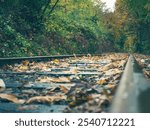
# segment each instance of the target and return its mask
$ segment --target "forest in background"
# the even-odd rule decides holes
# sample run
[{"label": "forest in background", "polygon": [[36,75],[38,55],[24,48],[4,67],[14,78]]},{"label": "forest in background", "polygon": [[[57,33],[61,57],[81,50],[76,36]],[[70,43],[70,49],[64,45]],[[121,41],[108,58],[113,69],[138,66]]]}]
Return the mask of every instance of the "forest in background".
[{"label": "forest in background", "polygon": [[43,55],[49,55],[70,54],[77,53],[75,54],[87,53],[96,54],[94,53],[113,52],[135,52],[139,53],[150,54],[150,0],[117,0],[116,3],[115,11],[111,12],[108,10],[104,10],[105,5],[99,0],[0,0],[0,57],[28,56]]}]

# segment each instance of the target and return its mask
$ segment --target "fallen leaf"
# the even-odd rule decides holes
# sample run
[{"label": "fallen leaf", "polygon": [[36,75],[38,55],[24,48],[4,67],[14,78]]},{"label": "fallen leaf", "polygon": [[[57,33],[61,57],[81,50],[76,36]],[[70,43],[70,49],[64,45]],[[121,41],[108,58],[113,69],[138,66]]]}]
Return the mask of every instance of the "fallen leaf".
[{"label": "fallen leaf", "polygon": [[73,74],[77,74],[78,72],[77,68],[73,68],[69,71]]},{"label": "fallen leaf", "polygon": [[121,76],[122,75],[118,74],[114,76],[113,77],[114,80],[119,80]]},{"label": "fallen leaf", "polygon": [[61,86],[60,87],[60,88],[65,94],[68,93],[69,89],[65,88],[67,87]]},{"label": "fallen leaf", "polygon": [[100,70],[104,71],[109,71],[107,70],[115,68],[114,64],[111,63],[105,66]]},{"label": "fallen leaf", "polygon": [[28,102],[25,103],[29,104],[34,103],[48,103],[48,104],[52,103],[52,100],[50,96],[35,96],[37,97],[33,97],[26,101]]},{"label": "fallen leaf", "polygon": [[146,71],[145,69],[143,70],[145,75],[149,78],[150,78],[150,71]]},{"label": "fallen leaf", "polygon": [[54,77],[41,77],[43,78],[40,77],[36,80],[43,83],[46,82],[53,82],[58,83],[62,82],[69,83],[70,81],[70,79],[66,77],[52,78]]},{"label": "fallen leaf", "polygon": [[118,74],[121,74],[123,72],[121,70],[117,69],[111,69],[105,72],[106,77],[107,76],[114,76]]},{"label": "fallen leaf", "polygon": [[25,66],[23,65],[18,68],[21,70],[28,70],[28,66]]},{"label": "fallen leaf", "polygon": [[121,60],[118,66],[118,68],[123,67],[125,66],[126,60],[122,60],[122,62]]},{"label": "fallen leaf", "polygon": [[102,85],[106,84],[108,82],[104,79],[101,79],[97,81],[97,84]]},{"label": "fallen leaf", "polygon": [[26,101],[27,104],[36,103],[45,103],[50,104],[55,101],[66,100],[66,96],[58,95],[60,96],[37,96],[33,97]]},{"label": "fallen leaf", "polygon": [[109,89],[113,89],[117,86],[113,84],[109,84],[105,87]]},{"label": "fallen leaf", "polygon": [[77,88],[76,88],[72,94],[67,96],[67,100],[69,104],[70,107],[74,107],[78,105],[82,104],[88,101],[89,100],[91,100],[93,98],[89,95],[88,95],[86,91],[82,91],[81,89]]},{"label": "fallen leaf", "polygon": [[63,68],[68,68],[70,65],[71,64],[64,62],[66,63],[63,63],[59,66]]},{"label": "fallen leaf", "polygon": [[27,60],[23,61],[22,60],[22,64],[25,66],[28,66],[30,62]]},{"label": "fallen leaf", "polygon": [[60,63],[58,59],[54,59],[56,60],[53,60],[53,63],[58,65]]},{"label": "fallen leaf", "polygon": [[3,99],[5,99],[11,102],[18,104],[22,104],[26,101],[22,100],[19,100],[15,95],[9,94],[0,94],[0,98]]},{"label": "fallen leaf", "polygon": [[59,77],[60,82],[64,82],[69,83],[70,81],[70,79],[66,77]]}]

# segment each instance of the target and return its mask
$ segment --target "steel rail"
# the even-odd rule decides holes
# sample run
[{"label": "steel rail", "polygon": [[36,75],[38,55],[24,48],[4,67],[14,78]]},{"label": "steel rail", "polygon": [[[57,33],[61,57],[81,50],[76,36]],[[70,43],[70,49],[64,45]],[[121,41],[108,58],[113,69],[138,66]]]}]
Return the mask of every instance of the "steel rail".
[{"label": "steel rail", "polygon": [[149,101],[150,97],[150,83],[145,77],[143,73],[141,68],[139,66],[133,55],[130,55],[130,56],[127,63],[119,85],[113,100],[110,110],[111,113],[143,113],[150,112],[150,105]]},{"label": "steel rail", "polygon": [[39,62],[42,61],[46,61],[55,59],[59,59],[68,58],[75,57],[90,56],[96,56],[105,55],[103,54],[91,54],[93,55],[89,54],[74,54],[70,55],[59,55],[45,56],[40,56],[26,57],[16,57],[4,58],[0,58],[0,66],[6,65],[6,64],[21,63],[21,62],[26,60],[31,61],[35,61]]}]

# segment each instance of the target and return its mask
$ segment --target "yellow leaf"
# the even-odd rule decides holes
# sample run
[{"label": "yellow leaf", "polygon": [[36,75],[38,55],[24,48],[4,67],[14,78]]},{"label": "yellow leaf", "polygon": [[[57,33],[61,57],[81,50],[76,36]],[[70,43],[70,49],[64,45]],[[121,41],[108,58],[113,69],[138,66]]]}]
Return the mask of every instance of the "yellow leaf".
[{"label": "yellow leaf", "polygon": [[30,62],[27,60],[23,61],[22,60],[22,64],[25,66],[28,66]]},{"label": "yellow leaf", "polygon": [[20,66],[19,69],[24,70],[28,70],[28,66]]},{"label": "yellow leaf", "polygon": [[101,79],[97,81],[97,84],[102,85],[106,84],[107,83],[105,79]]},{"label": "yellow leaf", "polygon": [[53,60],[54,65],[55,64],[59,64],[60,63],[58,59],[54,59],[56,60]]}]

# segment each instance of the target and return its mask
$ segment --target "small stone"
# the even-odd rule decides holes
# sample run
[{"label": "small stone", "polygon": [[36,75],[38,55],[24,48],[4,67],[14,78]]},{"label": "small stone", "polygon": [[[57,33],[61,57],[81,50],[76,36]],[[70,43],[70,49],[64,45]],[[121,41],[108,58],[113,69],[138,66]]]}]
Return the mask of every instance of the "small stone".
[{"label": "small stone", "polygon": [[35,85],[32,83],[28,83],[23,86],[23,87],[27,88],[31,88]]},{"label": "small stone", "polygon": [[140,62],[145,63],[145,60],[143,59],[140,60],[142,61]]},{"label": "small stone", "polygon": [[0,88],[6,88],[6,86],[3,80],[1,78],[0,80]]},{"label": "small stone", "polygon": [[22,90],[22,93],[26,94],[30,94],[33,95],[38,93],[34,90],[32,89],[31,89],[27,90]]}]

